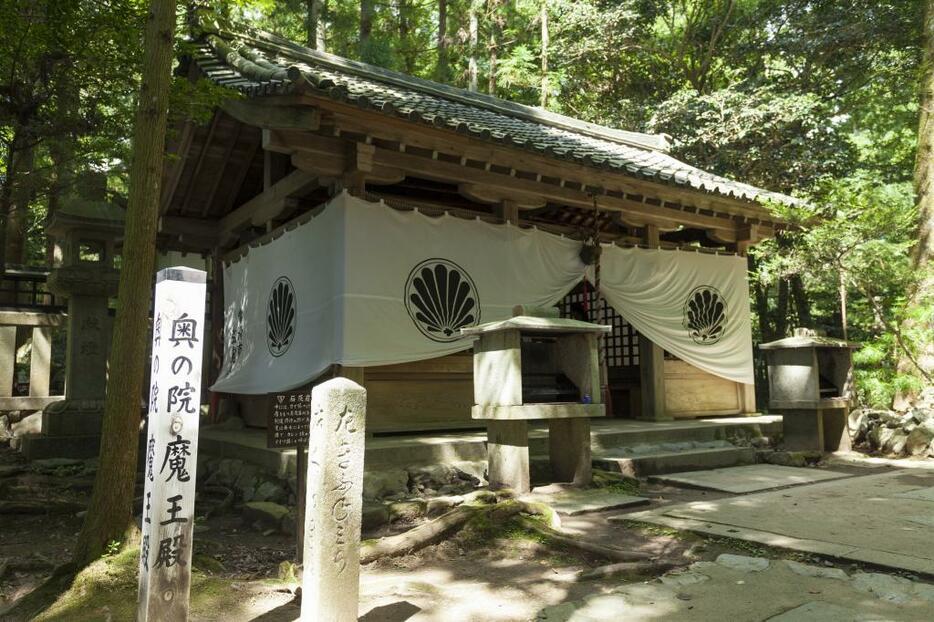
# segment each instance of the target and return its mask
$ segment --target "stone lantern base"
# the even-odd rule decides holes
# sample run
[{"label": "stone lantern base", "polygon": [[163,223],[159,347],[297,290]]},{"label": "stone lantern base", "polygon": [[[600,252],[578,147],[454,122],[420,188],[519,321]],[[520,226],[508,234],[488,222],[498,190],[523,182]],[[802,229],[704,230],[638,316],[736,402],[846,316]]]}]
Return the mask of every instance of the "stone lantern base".
[{"label": "stone lantern base", "polygon": [[49,405],[42,412],[42,430],[40,435],[23,437],[21,450],[25,457],[30,460],[54,457],[77,458],[89,458],[98,456],[101,436],[100,432],[104,409],[104,400],[70,400],[66,399]]}]

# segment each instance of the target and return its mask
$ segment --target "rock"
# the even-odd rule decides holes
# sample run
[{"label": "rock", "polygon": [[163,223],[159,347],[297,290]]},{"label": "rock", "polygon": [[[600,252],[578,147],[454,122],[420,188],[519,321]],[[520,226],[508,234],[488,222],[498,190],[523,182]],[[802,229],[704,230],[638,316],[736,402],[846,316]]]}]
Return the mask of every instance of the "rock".
[{"label": "rock", "polygon": [[934,604],[934,585],[927,584],[918,582],[914,582],[913,590],[916,596],[933,604]]},{"label": "rock", "polygon": [[769,560],[765,558],[753,557],[729,554],[721,554],[716,558],[716,563],[731,569],[743,572],[757,572],[765,570],[769,567]]},{"label": "rock", "polygon": [[446,464],[433,464],[431,465],[425,465],[409,467],[407,470],[409,477],[409,490],[415,490],[418,486],[421,489],[428,488],[437,489],[446,484],[452,484],[458,481],[458,472],[453,466]]},{"label": "rock", "polygon": [[207,574],[212,575],[223,573],[226,569],[221,562],[207,554],[195,554],[192,558],[192,566],[197,569]]},{"label": "rock", "polygon": [[269,480],[261,482],[256,488],[252,500],[255,501],[269,501],[282,504],[286,502],[288,498],[288,493],[283,486]]},{"label": "rock", "polygon": [[673,587],[691,585],[707,581],[710,577],[704,574],[690,570],[685,571],[672,572],[660,577],[660,581],[665,585]]},{"label": "rock", "polygon": [[751,446],[755,448],[760,449],[768,448],[771,444],[771,440],[767,437],[761,436],[753,437],[750,441]]},{"label": "rock", "polygon": [[452,466],[456,471],[461,480],[467,481],[471,483],[475,486],[481,486],[487,483],[487,461],[457,461],[452,463]]},{"label": "rock", "polygon": [[32,460],[31,465],[33,469],[42,472],[53,472],[59,469],[66,469],[72,467],[81,467],[83,471],[85,464],[84,460],[79,459],[60,458],[49,458],[45,459]]},{"label": "rock", "polygon": [[215,483],[231,487],[236,483],[244,464],[241,460],[225,458],[219,461],[215,472],[213,476]]},{"label": "rock", "polygon": [[234,430],[232,431],[240,430],[245,428],[245,422],[238,416],[229,416],[229,417],[210,427],[216,430]]},{"label": "rock", "polygon": [[908,454],[913,456],[925,454],[934,439],[934,419],[927,419],[921,423],[908,435],[905,445],[905,449]]},{"label": "rock", "polygon": [[807,461],[803,453],[799,452],[775,451],[763,451],[756,454],[763,461],[767,463],[781,466],[798,467],[806,467]]},{"label": "rock", "polygon": [[856,408],[849,413],[847,419],[847,424],[851,435],[855,435],[865,427],[865,422],[868,421],[868,416],[865,410],[860,408]]},{"label": "rock", "polygon": [[849,578],[847,574],[842,570],[838,568],[815,566],[801,563],[790,560],[783,560],[783,563],[793,572],[801,576],[845,580]]},{"label": "rock", "polygon": [[420,517],[425,515],[427,507],[426,502],[419,500],[413,500],[411,501],[400,501],[389,504],[388,509],[390,522],[404,521],[409,522],[413,521]]},{"label": "rock", "polygon": [[378,471],[365,471],[363,478],[363,499],[375,500],[396,494],[407,492],[409,480],[409,473],[401,469],[385,469]]},{"label": "rock", "polygon": [[22,437],[28,435],[36,435],[41,433],[42,419],[42,412],[36,412],[20,420],[19,422],[12,424],[11,428],[13,437]]},{"label": "rock", "polygon": [[905,432],[900,430],[895,430],[895,431],[883,447],[883,451],[896,456],[901,455],[905,448],[907,439],[909,435]]},{"label": "rock", "polygon": [[241,468],[240,473],[233,485],[234,490],[243,501],[248,502],[254,500],[256,487],[260,484],[259,476],[259,470],[255,465],[244,463]]},{"label": "rock", "polygon": [[242,514],[244,522],[250,525],[258,523],[261,527],[269,529],[280,529],[283,518],[289,515],[289,509],[279,504],[271,502],[248,502],[243,505]]},{"label": "rock", "polygon": [[911,593],[914,587],[911,581],[901,577],[879,573],[857,573],[852,576],[852,586],[857,590],[873,594],[878,599],[897,604],[903,604],[912,599]]},{"label": "rock", "polygon": [[878,426],[871,430],[868,436],[869,441],[871,446],[875,449],[882,450],[890,442],[892,437],[896,434],[895,430],[891,428],[882,426]]},{"label": "rock", "polygon": [[362,512],[362,527],[364,531],[370,531],[378,529],[390,522],[390,514],[389,509],[384,503],[375,503],[364,501]]},{"label": "rock", "polygon": [[279,531],[286,536],[294,536],[298,527],[297,522],[297,514],[294,508],[288,508],[288,514],[281,519],[279,526]]},{"label": "rock", "polygon": [[7,439],[12,438],[13,434],[12,428],[10,422],[8,415],[2,415],[0,418],[0,439]]}]

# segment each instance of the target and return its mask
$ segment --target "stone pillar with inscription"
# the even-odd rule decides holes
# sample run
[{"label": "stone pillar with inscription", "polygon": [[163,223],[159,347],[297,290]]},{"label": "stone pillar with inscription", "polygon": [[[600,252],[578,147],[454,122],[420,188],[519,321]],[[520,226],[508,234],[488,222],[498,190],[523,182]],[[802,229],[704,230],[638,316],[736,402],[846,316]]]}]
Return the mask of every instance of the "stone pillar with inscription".
[{"label": "stone pillar with inscription", "polygon": [[137,620],[141,622],[188,620],[199,424],[206,288],[206,272],[189,268],[165,268],[157,273],[153,324],[152,355],[144,464],[144,484]]},{"label": "stone pillar with inscription", "polygon": [[23,453],[30,459],[50,457],[92,457],[98,454],[107,378],[107,359],[110,347],[112,322],[108,310],[108,302],[118,291],[119,273],[114,264],[114,240],[124,232],[124,211],[105,200],[106,178],[96,174],[86,174],[77,185],[80,193],[66,198],[62,207],[51,216],[46,229],[63,249],[61,264],[53,269],[48,278],[49,289],[57,295],[68,298],[65,400],[48,405],[43,412],[41,435],[24,438]]},{"label": "stone pillar with inscription", "polygon": [[366,397],[366,390],[347,378],[335,378],[313,388],[308,458],[304,546],[304,562],[301,619],[310,621],[355,622],[358,618],[359,570],[359,550],[361,526]]}]

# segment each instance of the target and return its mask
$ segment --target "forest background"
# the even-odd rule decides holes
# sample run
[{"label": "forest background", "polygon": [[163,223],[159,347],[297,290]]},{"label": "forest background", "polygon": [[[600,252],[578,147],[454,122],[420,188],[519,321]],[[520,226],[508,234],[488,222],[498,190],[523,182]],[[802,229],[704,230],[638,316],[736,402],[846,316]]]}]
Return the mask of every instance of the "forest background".
[{"label": "forest background", "polygon": [[[265,29],[328,52],[618,128],[672,135],[673,155],[706,170],[806,199],[805,206],[781,212],[801,228],[756,247],[750,259],[755,341],[762,342],[786,336],[794,326],[812,327],[865,344],[856,356],[859,397],[866,404],[884,408],[932,380],[931,240],[924,200],[931,138],[918,142],[922,98],[931,93],[929,55],[925,56],[925,2],[918,0],[239,0],[212,3],[219,17]],[[141,0],[0,0],[0,237],[3,267],[49,265],[52,250],[44,230],[45,218],[58,207],[82,170],[105,171],[113,200],[125,205],[134,108],[142,60],[142,34],[148,3]],[[215,88],[177,75],[172,88],[170,116],[205,118],[219,94]],[[176,48],[186,52],[185,3],[179,3]]]}]

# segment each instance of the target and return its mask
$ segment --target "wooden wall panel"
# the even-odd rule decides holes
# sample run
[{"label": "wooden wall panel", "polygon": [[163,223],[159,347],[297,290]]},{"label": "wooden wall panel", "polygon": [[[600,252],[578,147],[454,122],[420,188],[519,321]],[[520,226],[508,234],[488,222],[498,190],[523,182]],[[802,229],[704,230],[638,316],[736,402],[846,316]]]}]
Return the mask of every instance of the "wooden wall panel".
[{"label": "wooden wall panel", "polygon": [[740,384],[710,374],[679,360],[665,360],[665,401],[667,414],[677,418],[692,418],[719,415],[736,415],[743,411],[743,397]]}]

